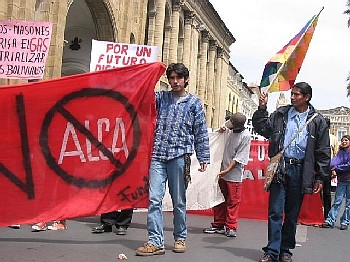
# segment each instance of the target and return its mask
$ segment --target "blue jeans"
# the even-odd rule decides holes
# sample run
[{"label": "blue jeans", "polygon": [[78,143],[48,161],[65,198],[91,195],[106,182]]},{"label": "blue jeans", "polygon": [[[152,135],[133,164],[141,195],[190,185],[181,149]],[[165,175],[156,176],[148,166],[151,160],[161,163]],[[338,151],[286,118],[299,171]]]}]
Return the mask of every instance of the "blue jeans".
[{"label": "blue jeans", "polygon": [[268,214],[268,242],[267,246],[263,248],[264,252],[270,254],[274,259],[278,260],[279,256],[284,253],[293,254],[288,250],[295,248],[296,243],[295,238],[298,218],[303,198],[302,189],[302,165],[294,165],[286,164],[286,175],[284,183],[272,183],[270,187]]},{"label": "blue jeans", "polygon": [[346,202],[344,211],[342,216],[340,219],[340,224],[346,225],[350,225],[350,181],[338,181],[337,187],[336,190],[334,202],[329,212],[327,217],[326,222],[331,225],[334,226],[342,203],[344,194],[346,198]]},{"label": "blue jeans", "polygon": [[183,156],[164,162],[155,160],[151,160],[149,176],[149,204],[147,222],[148,235],[149,239],[148,242],[158,247],[164,247],[164,228],[163,224],[162,201],[164,197],[166,188],[166,183],[168,180],[169,192],[172,200],[174,217],[173,220],[174,229],[173,234],[175,240],[185,240],[187,235],[186,214],[186,191],[187,185],[184,179],[184,167],[185,165],[184,156]]}]

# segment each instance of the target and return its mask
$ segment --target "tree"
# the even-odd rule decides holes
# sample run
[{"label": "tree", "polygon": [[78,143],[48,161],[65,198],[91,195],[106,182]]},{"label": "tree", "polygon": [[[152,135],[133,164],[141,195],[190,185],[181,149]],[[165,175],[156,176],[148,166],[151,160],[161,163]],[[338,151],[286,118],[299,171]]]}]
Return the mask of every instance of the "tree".
[{"label": "tree", "polygon": [[[347,0],[347,10],[343,12],[345,13],[343,14],[347,14],[349,17],[348,22],[348,26],[350,29],[350,0]],[[347,96],[350,97],[350,73],[347,78]]]},{"label": "tree", "polygon": [[[350,5],[350,0],[347,0],[347,4],[346,4],[348,9],[344,11],[344,14],[346,14],[350,16]],[[350,27],[350,17],[349,18],[348,23],[348,27]]]}]

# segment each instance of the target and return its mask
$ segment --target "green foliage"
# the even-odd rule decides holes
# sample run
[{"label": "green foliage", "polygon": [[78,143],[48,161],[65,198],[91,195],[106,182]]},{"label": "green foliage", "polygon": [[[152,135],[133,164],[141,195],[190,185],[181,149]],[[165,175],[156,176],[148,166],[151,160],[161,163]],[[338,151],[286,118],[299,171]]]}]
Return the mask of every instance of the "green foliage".
[{"label": "green foliage", "polygon": [[[350,0],[347,0],[347,4],[346,4],[348,9],[344,11],[344,15],[345,14],[350,16],[350,4]],[[348,23],[348,27],[350,27],[350,17],[349,18]]]}]

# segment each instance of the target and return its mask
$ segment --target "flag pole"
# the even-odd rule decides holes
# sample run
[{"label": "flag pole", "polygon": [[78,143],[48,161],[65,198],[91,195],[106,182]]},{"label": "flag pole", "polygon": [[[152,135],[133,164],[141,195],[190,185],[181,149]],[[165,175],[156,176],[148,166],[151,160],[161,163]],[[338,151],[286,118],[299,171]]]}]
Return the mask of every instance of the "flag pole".
[{"label": "flag pole", "polygon": [[319,12],[310,23],[310,24],[299,39],[297,43],[296,42],[294,50],[291,53],[288,58],[281,66],[278,70],[273,79],[270,83],[268,87],[266,89],[265,93],[268,93],[272,85],[275,81],[279,74],[282,70],[285,64],[290,60],[291,56],[291,54],[293,54],[296,48],[299,44],[300,42],[303,38],[306,33],[317,17],[317,20],[319,16],[322,11],[323,11],[324,7],[323,6]]}]

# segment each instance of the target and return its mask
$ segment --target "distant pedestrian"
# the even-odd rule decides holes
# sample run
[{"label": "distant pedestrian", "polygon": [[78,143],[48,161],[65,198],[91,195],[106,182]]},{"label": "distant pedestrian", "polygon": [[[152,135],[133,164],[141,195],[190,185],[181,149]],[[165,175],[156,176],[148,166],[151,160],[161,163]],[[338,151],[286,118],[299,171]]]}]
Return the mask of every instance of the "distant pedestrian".
[{"label": "distant pedestrian", "polygon": [[330,166],[333,174],[337,176],[338,183],[337,185],[334,202],[322,227],[325,228],[333,228],[337,219],[344,196],[346,200],[345,206],[342,217],[340,219],[340,230],[347,230],[350,223],[350,135],[344,135],[341,140],[341,144],[338,152],[334,158],[332,158]]},{"label": "distant pedestrian", "polygon": [[[330,177],[325,178],[323,185],[323,190],[322,188],[321,194],[323,202],[323,205],[324,219],[326,219],[331,208],[331,204],[332,200],[331,193],[332,192],[331,187],[331,182],[332,180],[336,180],[336,176],[332,176],[332,172],[329,176]],[[338,138],[329,131],[329,133],[331,152],[331,158],[333,158],[336,154],[339,148]],[[330,129],[331,125],[331,123],[329,118],[325,118],[327,124],[329,129]]]}]

